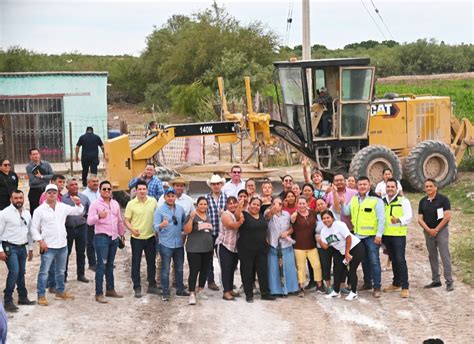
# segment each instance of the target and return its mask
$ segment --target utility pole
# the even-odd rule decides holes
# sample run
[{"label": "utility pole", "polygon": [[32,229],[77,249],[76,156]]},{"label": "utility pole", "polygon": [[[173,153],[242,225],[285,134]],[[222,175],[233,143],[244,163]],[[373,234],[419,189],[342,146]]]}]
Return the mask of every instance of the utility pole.
[{"label": "utility pole", "polygon": [[302,3],[302,35],[303,33],[302,40],[302,59],[307,60],[311,59],[311,48],[310,25],[310,4],[309,0],[303,0]]},{"label": "utility pole", "polygon": [[[302,0],[302,35],[303,33],[302,40],[302,60],[307,60],[311,59],[311,48],[310,25],[310,0]],[[309,68],[306,73],[308,82],[308,90],[310,104],[312,101],[312,80],[311,71]]]}]

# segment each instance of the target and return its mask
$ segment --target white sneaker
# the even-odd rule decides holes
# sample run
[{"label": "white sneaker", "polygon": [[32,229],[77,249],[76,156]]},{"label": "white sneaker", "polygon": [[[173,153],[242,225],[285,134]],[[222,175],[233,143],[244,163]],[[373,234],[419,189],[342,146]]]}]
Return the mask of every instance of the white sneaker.
[{"label": "white sneaker", "polygon": [[338,298],[342,297],[339,295],[341,294],[334,291],[331,292],[331,293],[325,296],[325,298],[330,299],[334,298]]},{"label": "white sneaker", "polygon": [[189,299],[188,304],[191,305],[196,305],[196,298],[194,293],[191,293],[189,297]]},{"label": "white sneaker", "polygon": [[347,297],[344,299],[347,301],[352,301],[358,298],[358,294],[357,293],[353,293],[352,290]]},{"label": "white sneaker", "polygon": [[196,298],[202,300],[207,300],[209,299],[207,295],[203,292],[205,291],[201,291],[196,293]]}]

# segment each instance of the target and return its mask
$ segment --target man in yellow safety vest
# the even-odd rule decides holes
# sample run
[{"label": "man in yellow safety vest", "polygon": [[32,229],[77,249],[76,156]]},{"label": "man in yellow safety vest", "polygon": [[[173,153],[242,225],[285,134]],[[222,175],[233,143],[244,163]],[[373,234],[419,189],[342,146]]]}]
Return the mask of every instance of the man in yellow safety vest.
[{"label": "man in yellow safety vest", "polygon": [[386,181],[386,195],[383,200],[385,205],[385,229],[382,241],[388,250],[389,256],[392,261],[393,269],[393,281],[391,285],[383,289],[384,292],[402,291],[400,294],[402,298],[409,298],[408,270],[405,258],[406,238],[408,225],[411,221],[413,216],[411,204],[407,198],[400,196],[398,192],[397,181],[391,178]]},{"label": "man in yellow safety vest", "polygon": [[384,206],[382,200],[377,197],[369,195],[370,187],[370,181],[367,177],[363,176],[358,179],[357,184],[358,192],[351,200],[349,204],[343,207],[343,211],[345,215],[351,215],[354,232],[359,239],[364,243],[368,255],[362,264],[364,276],[364,284],[360,290],[371,290],[373,287],[373,296],[378,299],[381,295],[381,267],[379,254],[379,250],[385,228],[385,219]]}]

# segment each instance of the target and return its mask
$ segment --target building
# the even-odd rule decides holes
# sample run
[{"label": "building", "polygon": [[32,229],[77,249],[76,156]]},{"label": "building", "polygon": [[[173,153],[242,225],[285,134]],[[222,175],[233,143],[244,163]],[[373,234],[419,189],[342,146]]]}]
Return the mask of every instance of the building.
[{"label": "building", "polygon": [[23,72],[21,73],[0,73],[0,117],[1,155],[6,157],[16,164],[28,162],[28,150],[33,147],[39,148],[44,159],[54,163],[69,160],[79,137],[85,132],[87,126],[92,126],[96,134],[105,139],[107,132],[107,72]]}]

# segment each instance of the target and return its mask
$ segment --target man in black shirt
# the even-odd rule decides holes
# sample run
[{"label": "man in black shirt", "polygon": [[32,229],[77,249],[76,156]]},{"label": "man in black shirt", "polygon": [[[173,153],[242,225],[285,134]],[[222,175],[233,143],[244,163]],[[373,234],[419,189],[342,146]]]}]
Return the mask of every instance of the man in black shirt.
[{"label": "man in black shirt", "polygon": [[449,199],[445,196],[437,193],[437,183],[432,179],[425,180],[425,190],[427,195],[420,200],[418,213],[419,215],[418,224],[423,228],[427,247],[432,274],[432,282],[424,287],[427,288],[433,288],[441,286],[438,257],[438,250],[441,257],[447,287],[446,290],[450,291],[454,290],[453,285],[451,262],[451,258],[449,248],[449,237],[448,226],[451,216],[451,211]]},{"label": "man in black shirt", "polygon": [[18,177],[16,173],[11,170],[11,165],[8,159],[0,159],[0,210],[4,209],[10,205],[10,195],[13,191],[18,189]]},{"label": "man in black shirt", "polygon": [[87,177],[90,169],[91,174],[97,175],[97,168],[99,163],[98,150],[99,146],[104,154],[104,148],[103,143],[100,137],[93,133],[93,127],[86,127],[86,133],[81,136],[80,137],[76,145],[76,162],[80,161],[79,160],[79,152],[81,145],[82,147],[81,161],[82,165],[82,183],[85,188],[87,185]]}]

